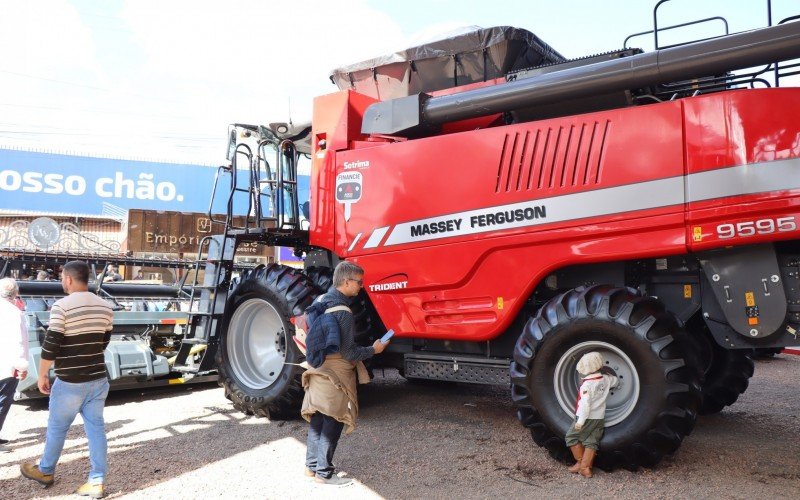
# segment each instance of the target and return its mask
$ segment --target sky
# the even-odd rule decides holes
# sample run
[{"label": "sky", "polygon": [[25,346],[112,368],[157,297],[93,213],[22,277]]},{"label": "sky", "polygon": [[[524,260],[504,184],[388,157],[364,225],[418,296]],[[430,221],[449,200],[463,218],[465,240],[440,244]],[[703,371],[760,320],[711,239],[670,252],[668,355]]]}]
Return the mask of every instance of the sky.
[{"label": "sky", "polygon": [[[337,91],[328,78],[332,69],[407,48],[471,26],[508,25],[528,29],[567,57],[579,57],[621,48],[627,35],[652,29],[654,0],[498,0],[492,1],[456,0],[101,0],[0,0],[0,147],[210,165],[224,163],[227,125],[231,123],[309,122],[314,97]],[[728,20],[730,33],[767,26],[767,0],[671,0],[658,9],[660,26],[720,15]],[[675,30],[660,37],[661,45],[724,34],[722,22],[711,21],[698,28]],[[799,0],[772,0],[774,21],[800,13]],[[653,50],[652,36],[642,36],[628,44]]]}]

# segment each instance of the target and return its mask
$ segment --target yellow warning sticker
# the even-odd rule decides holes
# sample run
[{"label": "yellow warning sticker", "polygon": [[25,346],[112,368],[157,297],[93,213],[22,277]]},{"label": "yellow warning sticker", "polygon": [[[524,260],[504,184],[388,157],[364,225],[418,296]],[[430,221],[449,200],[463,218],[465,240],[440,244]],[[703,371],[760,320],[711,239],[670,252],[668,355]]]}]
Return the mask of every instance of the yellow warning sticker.
[{"label": "yellow warning sticker", "polygon": [[687,284],[688,285],[684,285],[684,298],[690,299],[692,296],[692,286]]},{"label": "yellow warning sticker", "polygon": [[754,293],[752,292],[746,292],[745,294],[745,298],[746,306],[751,307],[755,306]]},{"label": "yellow warning sticker", "polygon": [[696,227],[693,227],[693,241],[698,242],[702,241],[703,236],[702,227],[698,226],[694,226]]},{"label": "yellow warning sticker", "polygon": [[502,310],[504,306],[504,302],[503,297],[498,297],[497,300],[497,308],[498,310]]}]

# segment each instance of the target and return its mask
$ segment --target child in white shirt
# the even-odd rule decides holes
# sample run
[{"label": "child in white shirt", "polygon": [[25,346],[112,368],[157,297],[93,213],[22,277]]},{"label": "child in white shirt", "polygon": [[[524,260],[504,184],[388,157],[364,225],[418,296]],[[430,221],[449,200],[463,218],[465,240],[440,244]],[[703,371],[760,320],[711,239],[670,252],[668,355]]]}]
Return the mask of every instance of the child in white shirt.
[{"label": "child in white shirt", "polygon": [[569,468],[570,472],[579,473],[583,476],[588,478],[592,477],[592,465],[598,449],[604,430],[604,419],[606,407],[606,401],[610,390],[618,385],[618,380],[616,376],[599,372],[605,363],[601,354],[597,352],[589,352],[580,358],[577,365],[577,371],[583,376],[580,384],[576,406],[576,418],[565,436],[566,443],[577,463]]}]

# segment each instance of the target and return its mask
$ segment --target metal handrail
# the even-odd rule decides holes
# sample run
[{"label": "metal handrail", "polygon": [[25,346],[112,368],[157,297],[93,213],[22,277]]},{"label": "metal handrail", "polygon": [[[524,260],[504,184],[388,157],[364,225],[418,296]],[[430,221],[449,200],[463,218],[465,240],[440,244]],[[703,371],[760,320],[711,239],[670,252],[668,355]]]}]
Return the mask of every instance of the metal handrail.
[{"label": "metal handrail", "polygon": [[[719,16],[714,16],[689,22],[672,25],[658,29],[658,31],[665,31],[710,21],[719,20],[723,22],[725,29],[725,35],[730,34],[727,20],[723,17]],[[651,33],[655,33],[655,29],[632,34],[625,38],[623,45],[625,49],[629,48],[627,44],[629,40],[638,36],[646,35]],[[657,36],[656,34],[655,49],[673,47],[684,44],[678,44],[662,47],[658,47]],[[693,41],[699,41],[698,39]],[[662,0],[665,1],[669,0]]]},{"label": "metal handrail", "polygon": [[[707,91],[712,90],[720,90],[733,85],[748,85],[752,87],[759,85],[779,87],[781,78],[796,75],[799,71],[785,71],[799,66],[795,63],[783,64],[776,62],[767,65],[762,69],[742,74],[729,75],[706,79],[702,82],[678,82],[671,84],[666,84],[659,86],[666,91],[679,92],[689,90]],[[730,35],[728,22],[723,16],[714,16],[678,24],[662,27],[658,26],[658,11],[661,6],[671,0],[659,0],[653,9],[653,29],[632,34],[626,37],[623,44],[624,48],[628,48],[630,40],[638,36],[653,34],[655,50],[675,47],[699,41],[709,40],[718,37],[713,37],[665,46],[659,44],[659,33],[666,31],[709,22],[720,21],[724,24],[724,35]],[[767,0],[767,26],[773,26],[772,15],[772,0]],[[794,15],[783,19],[777,23],[778,25],[800,19],[800,15]],[[772,84],[762,76],[768,72],[774,72]]]},{"label": "metal handrail", "polygon": [[213,203],[215,199],[216,195],[217,188],[219,181],[221,172],[230,172],[231,168],[231,165],[225,166],[224,165],[218,167],[214,178],[210,200],[208,210],[206,214],[208,218],[212,223],[221,224],[225,224],[225,220],[221,221],[214,219],[213,214]]},{"label": "metal handrail", "polygon": [[[776,87],[780,87],[780,78],[783,77],[793,76],[800,73],[796,71],[780,74],[781,67],[779,63],[775,63],[774,74],[774,82]],[[795,15],[783,19],[777,23],[779,25],[800,19],[800,15]],[[772,13],[771,0],[767,0],[768,4],[768,20],[770,27],[772,24]],[[793,68],[799,66],[796,63],[782,66],[783,69]]]},{"label": "metal handrail", "polygon": [[[250,186],[246,189],[238,187],[238,168],[237,161],[238,155],[242,155],[247,159],[248,165],[248,171],[252,173],[253,156],[251,148],[247,144],[241,143],[236,146],[236,150],[232,164],[231,173],[231,187],[227,203],[227,209],[225,235],[230,228],[239,229],[246,229],[249,215],[253,208],[253,203]],[[248,204],[245,219],[245,227],[241,228],[233,225],[234,197],[237,192],[243,192],[248,193]]]},{"label": "metal handrail", "polygon": [[[275,213],[273,216],[265,215],[264,210],[264,206],[260,203],[263,196],[268,198],[268,207],[274,209],[276,189],[276,172],[274,172],[269,161],[266,156],[268,146],[275,147],[275,143],[270,140],[266,140],[259,143],[259,165],[257,171],[259,176],[254,183],[257,191],[259,202],[259,208],[256,213],[259,217],[258,222],[258,227],[262,227],[262,222],[277,222],[277,217]],[[261,163],[263,162],[266,177],[263,181],[260,176],[261,172]],[[262,189],[263,184],[268,185],[268,192],[264,193]]]},{"label": "metal handrail", "polygon": [[[671,0],[660,0],[654,8],[653,13],[654,41],[655,49],[657,50],[660,48],[658,42],[658,31],[659,33],[657,18],[657,12],[660,6]],[[727,21],[723,18],[722,19],[725,26],[725,34],[728,35],[729,33],[728,25]],[[701,20],[688,23],[685,25],[697,24],[701,22],[705,22],[705,20]],[[719,16],[713,17],[707,19],[714,19]]]},{"label": "metal handrail", "polygon": [[[280,143],[279,150],[279,157],[280,163],[277,169],[278,177],[278,188],[277,207],[279,211],[276,215],[278,218],[278,227],[281,229],[295,229],[299,227],[297,181],[296,177],[297,151],[293,142],[289,140],[284,140]],[[286,186],[289,186],[289,192],[291,207],[291,211],[288,222],[286,219],[285,204]]]}]

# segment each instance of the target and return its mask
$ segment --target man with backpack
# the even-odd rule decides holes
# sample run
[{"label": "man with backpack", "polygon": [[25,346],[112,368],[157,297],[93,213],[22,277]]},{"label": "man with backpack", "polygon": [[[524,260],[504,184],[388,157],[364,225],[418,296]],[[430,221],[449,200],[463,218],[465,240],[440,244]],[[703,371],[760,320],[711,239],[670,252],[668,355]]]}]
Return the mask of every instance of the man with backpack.
[{"label": "man with backpack", "polygon": [[305,474],[319,483],[332,486],[346,486],[352,483],[352,479],[337,477],[332,460],[338,441],[345,426],[348,434],[355,428],[358,411],[357,383],[369,383],[369,377],[362,361],[384,351],[387,344],[377,340],[370,346],[365,347],[357,345],[354,338],[354,319],[351,311],[337,306],[349,306],[353,298],[357,296],[363,286],[363,268],[350,262],[342,261],[334,268],[333,287],[321,300],[325,305],[326,310],[337,309],[326,314],[333,315],[339,328],[338,351],[334,343],[326,343],[327,347],[322,365],[308,370],[303,374],[302,383],[306,392],[301,411],[303,418],[310,422],[308,436]]}]

